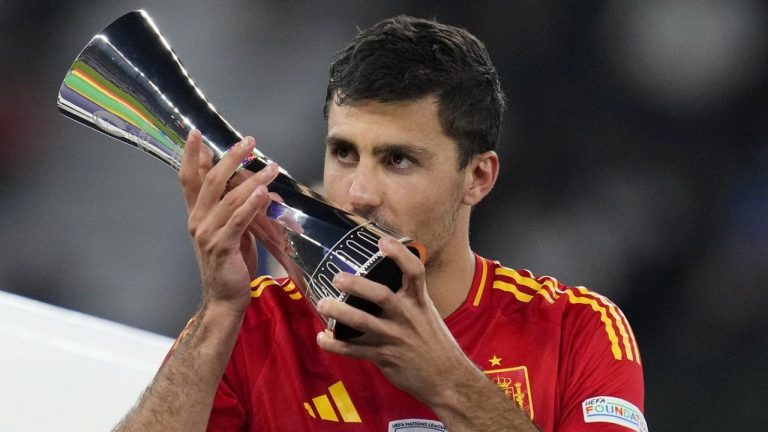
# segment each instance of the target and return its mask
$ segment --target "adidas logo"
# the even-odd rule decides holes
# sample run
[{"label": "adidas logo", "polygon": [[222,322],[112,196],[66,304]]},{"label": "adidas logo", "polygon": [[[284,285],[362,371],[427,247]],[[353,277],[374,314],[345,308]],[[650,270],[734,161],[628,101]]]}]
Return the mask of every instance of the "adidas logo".
[{"label": "adidas logo", "polygon": [[304,407],[312,418],[319,418],[323,420],[337,422],[341,421],[345,423],[362,423],[361,419],[341,380],[334,384],[328,387],[328,393],[312,398],[311,402],[303,402]]}]

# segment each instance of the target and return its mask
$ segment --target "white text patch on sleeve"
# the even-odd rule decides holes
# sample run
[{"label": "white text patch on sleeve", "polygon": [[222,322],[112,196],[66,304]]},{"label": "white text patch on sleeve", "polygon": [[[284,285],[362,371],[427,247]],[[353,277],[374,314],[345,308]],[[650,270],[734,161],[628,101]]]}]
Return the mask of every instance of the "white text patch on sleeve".
[{"label": "white text patch on sleeve", "polygon": [[608,396],[597,396],[585,400],[582,404],[583,415],[585,423],[604,422],[611,423],[623,426],[633,431],[640,432],[648,432],[648,428],[642,412],[636,406],[629,402],[622,399]]},{"label": "white text patch on sleeve", "polygon": [[402,419],[395,421],[390,421],[388,431],[391,432],[446,432],[447,430],[441,422],[432,420],[420,419]]}]

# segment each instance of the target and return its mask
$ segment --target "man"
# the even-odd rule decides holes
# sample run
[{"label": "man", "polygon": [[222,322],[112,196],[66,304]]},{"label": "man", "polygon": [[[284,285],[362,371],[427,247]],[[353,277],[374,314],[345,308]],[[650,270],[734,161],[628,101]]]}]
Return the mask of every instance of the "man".
[{"label": "man", "polygon": [[255,146],[249,136],[212,167],[196,130],[188,137],[180,173],[203,284],[203,303],[139,404],[117,428],[125,430],[208,430],[489,431],[613,431],[644,430],[642,368],[633,334],[621,312],[605,298],[582,288],[568,288],[550,277],[536,278],[526,271],[514,271],[472,253],[468,238],[470,210],[492,190],[500,167],[495,149],[504,102],[496,73],[483,44],[464,30],[424,20],[397,16],[362,32],[337,56],[331,68],[325,110],[328,121],[324,180],[329,201],[421,242],[429,250],[425,265],[397,241],[383,238],[378,247],[403,269],[403,285],[397,293],[363,278],[341,273],[332,281],[337,288],[378,304],[383,312],[377,317],[340,302],[323,300],[316,311],[367,333],[345,342],[332,338],[290,279],[253,278],[255,250],[249,228],[271,199],[265,186],[278,174],[272,164],[225,194],[229,177]]}]

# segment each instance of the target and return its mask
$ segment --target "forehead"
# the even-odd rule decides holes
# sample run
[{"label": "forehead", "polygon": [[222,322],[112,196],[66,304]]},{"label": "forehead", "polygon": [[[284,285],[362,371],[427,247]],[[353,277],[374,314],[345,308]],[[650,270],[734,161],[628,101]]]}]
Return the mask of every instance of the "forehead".
[{"label": "forehead", "polygon": [[426,97],[412,101],[380,102],[367,100],[339,106],[335,103],[331,104],[328,114],[328,140],[342,140],[360,146],[372,146],[386,144],[405,144],[430,147],[441,153],[457,153],[457,148],[453,140],[445,134],[439,120],[438,111],[439,107],[437,99],[433,97]]}]

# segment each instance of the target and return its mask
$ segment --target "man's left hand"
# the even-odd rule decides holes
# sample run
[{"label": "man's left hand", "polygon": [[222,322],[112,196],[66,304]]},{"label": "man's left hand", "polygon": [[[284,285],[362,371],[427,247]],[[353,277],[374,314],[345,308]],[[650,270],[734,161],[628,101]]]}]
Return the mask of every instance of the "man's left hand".
[{"label": "man's left hand", "polygon": [[476,368],[463,352],[449,331],[428,294],[425,279],[425,269],[420,260],[405,247],[393,238],[385,237],[379,241],[379,247],[383,254],[395,261],[403,273],[402,288],[394,293],[387,287],[359,276],[343,273],[337,274],[332,283],[340,290],[380,305],[382,312],[378,317],[342,302],[325,297],[317,306],[318,311],[327,318],[333,318],[365,333],[360,337],[346,341],[335,340],[329,331],[318,333],[318,344],[324,350],[346,356],[368,360],[376,364],[391,383],[430,406],[441,401],[435,399],[451,393],[450,378],[463,368]]}]

